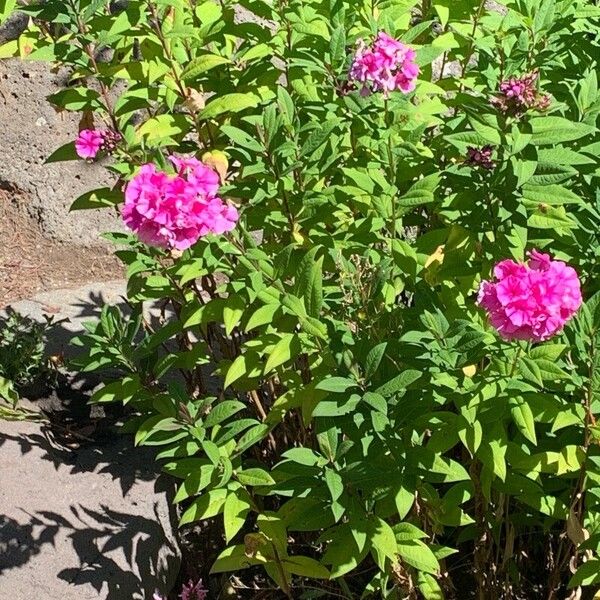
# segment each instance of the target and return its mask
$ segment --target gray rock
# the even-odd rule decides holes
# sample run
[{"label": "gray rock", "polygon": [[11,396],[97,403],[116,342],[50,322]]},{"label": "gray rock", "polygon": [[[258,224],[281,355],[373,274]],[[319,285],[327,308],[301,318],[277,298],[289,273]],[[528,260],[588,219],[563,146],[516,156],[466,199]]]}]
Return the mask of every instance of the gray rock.
[{"label": "gray rock", "polygon": [[27,27],[28,21],[29,20],[27,15],[21,12],[13,12],[0,26],[0,44],[16,39],[24,32]]},{"label": "gray rock", "polygon": [[99,237],[102,232],[122,229],[120,218],[111,210],[69,212],[70,205],[79,195],[96,188],[112,184],[112,180],[101,164],[88,164],[83,161],[75,161],[43,164],[47,157],[59,147],[74,139],[78,132],[78,115],[66,112],[57,113],[47,100],[47,96],[58,91],[65,82],[66,73],[53,73],[48,64],[11,59],[0,61],[0,122],[4,125],[0,139],[0,155],[6,158],[0,162],[0,187],[11,190],[16,198],[39,223],[45,235],[57,241],[83,246],[106,245]]}]

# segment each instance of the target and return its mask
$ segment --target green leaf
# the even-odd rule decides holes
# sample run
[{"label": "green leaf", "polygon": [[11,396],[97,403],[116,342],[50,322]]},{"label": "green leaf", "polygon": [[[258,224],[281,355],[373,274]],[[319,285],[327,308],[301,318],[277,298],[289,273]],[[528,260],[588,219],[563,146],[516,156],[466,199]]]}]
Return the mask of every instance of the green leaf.
[{"label": "green leaf", "polygon": [[192,496],[200,494],[204,489],[210,485],[213,475],[215,472],[215,466],[212,464],[205,464],[196,468],[193,472],[189,474],[179,488],[173,500],[173,503],[177,504]]},{"label": "green leaf", "polygon": [[185,81],[191,80],[212,69],[221,65],[231,63],[230,59],[214,54],[205,54],[194,59],[187,65],[181,74],[181,78]]},{"label": "green leaf", "polygon": [[261,142],[246,132],[236,127],[229,125],[222,125],[220,129],[223,133],[237,145],[255,152],[264,152],[265,148]]},{"label": "green leaf", "polygon": [[323,303],[323,291],[322,287],[323,277],[322,271],[323,261],[323,257],[316,259],[319,248],[315,247],[308,252],[299,263],[296,279],[295,293],[299,298],[303,299],[307,314],[313,317],[318,317]]},{"label": "green leaf", "polygon": [[334,530],[331,541],[328,545],[322,561],[332,566],[331,571],[331,578],[334,579],[340,577],[353,570],[361,564],[370,549],[370,544],[369,527],[365,519],[357,520],[353,519],[352,524],[346,524],[339,526]]},{"label": "green leaf", "polygon": [[518,367],[519,373],[528,380],[541,386],[543,385],[543,381],[539,367],[537,363],[531,359],[526,357],[520,357],[518,363]]},{"label": "green leaf", "polygon": [[241,484],[251,486],[265,486],[274,485],[275,482],[271,475],[264,470],[259,468],[250,468],[236,473],[236,477]]},{"label": "green leaf", "polygon": [[68,142],[56,150],[45,160],[45,164],[63,161],[80,160],[80,157],[77,155],[74,142]]},{"label": "green leaf", "polygon": [[570,589],[578,586],[589,586],[595,584],[600,583],[600,559],[591,559],[580,565],[575,573],[569,581],[568,586]]},{"label": "green leaf", "polygon": [[425,600],[444,600],[445,597],[441,588],[434,577],[430,574],[419,571],[417,575],[417,584],[421,593],[422,593]]},{"label": "green leaf", "polygon": [[252,555],[247,555],[245,544],[241,544],[227,548],[221,553],[213,564],[210,573],[213,574],[227,572],[231,572],[247,568],[254,566],[263,565],[268,562],[267,558],[258,550]]},{"label": "green leaf", "polygon": [[260,98],[256,95],[252,93],[232,93],[217,96],[215,99],[211,100],[198,116],[202,120],[214,118],[226,113],[235,113],[240,112],[249,108],[257,107],[260,102]]},{"label": "green leaf", "polygon": [[554,207],[550,206],[538,208],[528,219],[528,226],[533,228],[542,229],[550,229],[558,231],[571,229],[576,227],[576,223],[567,215],[563,207]]},{"label": "green leaf", "polygon": [[165,141],[171,140],[186,133],[189,127],[188,121],[185,115],[181,114],[162,114],[151,118],[141,125],[138,131],[139,135],[146,139],[146,143],[151,146],[155,146]]},{"label": "green leaf", "polygon": [[339,377],[330,377],[319,382],[315,387],[316,390],[319,390],[337,393],[342,393],[349,389],[357,387],[357,383],[351,379]]},{"label": "green leaf", "polygon": [[49,96],[48,101],[57,106],[70,111],[78,111],[102,109],[102,105],[99,99],[99,93],[92,89],[85,87],[69,87]]},{"label": "green leaf", "polygon": [[509,403],[511,414],[516,425],[524,436],[535,445],[537,445],[537,441],[535,429],[535,424],[533,414],[531,408],[522,397],[520,397],[510,398]]},{"label": "green leaf", "polygon": [[398,547],[393,529],[383,520],[373,515],[369,520],[371,547],[375,560],[381,570],[385,572],[386,566],[386,558],[393,562],[396,558],[396,555],[398,551]]},{"label": "green leaf", "polygon": [[251,501],[250,497],[246,491],[242,489],[238,489],[229,493],[223,507],[223,516],[226,541],[230,542],[240,530],[244,526],[246,518],[251,508]]},{"label": "green leaf", "polygon": [[537,152],[539,162],[543,163],[565,165],[573,165],[596,164],[595,160],[579,152],[559,146],[552,148],[539,148]]},{"label": "green leaf", "polygon": [[577,176],[578,172],[575,168],[569,166],[554,164],[542,163],[540,162],[537,166],[535,173],[530,179],[529,182],[531,185],[544,186],[555,184],[565,181],[575,176]]},{"label": "green leaf", "polygon": [[570,190],[559,185],[545,185],[542,187],[526,185],[522,190],[523,199],[528,206],[535,207],[542,205],[551,205],[560,206],[570,204],[583,204],[583,200],[576,194]]},{"label": "green leaf", "polygon": [[247,355],[242,354],[236,358],[230,366],[227,372],[224,383],[224,388],[228,387],[245,375],[246,375],[247,371]]},{"label": "green leaf", "polygon": [[301,577],[305,577],[317,579],[330,579],[330,572],[323,566],[313,558],[302,556],[287,556],[282,561],[282,565],[286,571]]},{"label": "green leaf", "polygon": [[213,517],[220,513],[225,503],[228,492],[224,489],[216,489],[208,492],[199,498],[195,500],[183,514],[180,520],[180,526],[191,523],[196,521]]},{"label": "green leaf", "polygon": [[141,388],[139,376],[126,376],[105,385],[96,391],[90,399],[90,403],[97,403],[120,402],[126,405]]},{"label": "green leaf", "polygon": [[403,522],[397,524],[393,526],[393,530],[397,541],[400,542],[408,540],[421,539],[429,537],[427,534],[411,523],[407,522]]},{"label": "green leaf", "polygon": [[14,383],[10,380],[5,377],[0,376],[0,397],[10,402],[13,407],[15,406],[19,398],[18,394],[14,388]]},{"label": "green leaf", "polygon": [[331,495],[331,499],[335,502],[340,498],[343,493],[344,489],[343,481],[340,475],[332,469],[328,468],[325,471],[325,479],[327,487]]},{"label": "green leaf", "polygon": [[259,423],[247,431],[244,435],[240,437],[235,451],[240,454],[262,440],[267,436],[271,429],[269,425],[263,423]]},{"label": "green leaf", "polygon": [[[439,480],[448,483],[470,480],[469,475],[466,470],[460,463],[445,456],[442,456],[424,447],[414,447],[406,455],[425,472],[427,477],[433,480]],[[441,477],[434,477],[437,475]]]},{"label": "green leaf", "polygon": [[77,198],[70,206],[70,211],[81,210],[95,209],[114,206],[124,200],[124,197],[122,192],[108,188],[100,188],[85,193]]},{"label": "green leaf", "polygon": [[404,371],[377,389],[376,392],[385,397],[391,396],[396,393],[405,389],[421,377],[421,372],[411,369]]},{"label": "green leaf", "polygon": [[270,352],[264,369],[264,374],[269,373],[279,366],[284,364],[299,354],[301,349],[299,340],[297,336],[293,334],[284,334],[282,338],[277,342]]},{"label": "green leaf", "polygon": [[531,143],[538,146],[547,145],[554,145],[564,142],[576,140],[596,132],[596,127],[580,122],[574,122],[558,116],[544,116],[531,119],[532,133],[532,138]]},{"label": "green leaf", "polygon": [[382,342],[370,350],[366,358],[365,367],[365,379],[368,380],[375,374],[383,358],[387,346],[387,342]]},{"label": "green leaf", "polygon": [[399,541],[397,546],[398,552],[404,561],[411,566],[426,573],[435,574],[439,574],[439,562],[429,547],[420,540],[412,539],[414,540]]},{"label": "green leaf", "polygon": [[346,34],[344,26],[340,25],[333,30],[330,42],[330,55],[332,64],[336,65],[343,62],[346,57]]},{"label": "green leaf", "polygon": [[436,173],[425,177],[414,184],[402,197],[397,200],[397,205],[401,207],[411,207],[433,202],[435,198],[434,196],[434,192],[440,180],[440,175]]},{"label": "green leaf", "polygon": [[255,311],[249,319],[244,328],[245,331],[250,331],[256,328],[267,324],[272,323],[275,314],[280,308],[279,304],[266,304]]},{"label": "green leaf", "polygon": [[476,453],[482,441],[483,433],[481,422],[476,419],[472,424],[465,419],[459,422],[462,424],[458,431],[458,435],[461,441],[468,450],[472,456]]},{"label": "green leaf", "polygon": [[535,360],[535,362],[539,368],[541,377],[543,381],[550,381],[565,380],[570,378],[570,375],[553,362],[550,360],[540,358]]},{"label": "green leaf", "polygon": [[211,409],[204,421],[204,426],[207,428],[217,425],[228,419],[245,408],[244,404],[235,400],[225,400],[214,406]]},{"label": "green leaf", "polygon": [[226,303],[223,309],[223,321],[225,328],[226,335],[231,335],[234,328],[240,323],[245,307],[243,299],[238,295],[232,295],[227,298]]}]

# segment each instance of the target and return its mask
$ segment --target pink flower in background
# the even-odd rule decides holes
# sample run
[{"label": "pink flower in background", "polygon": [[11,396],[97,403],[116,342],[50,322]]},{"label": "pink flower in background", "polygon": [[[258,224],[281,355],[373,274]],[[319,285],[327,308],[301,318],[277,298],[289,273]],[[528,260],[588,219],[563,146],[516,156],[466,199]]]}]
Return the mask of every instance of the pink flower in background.
[{"label": "pink flower in background", "polygon": [[383,32],[380,32],[372,46],[368,47],[361,39],[359,43],[350,72],[350,78],[362,84],[361,95],[367,95],[374,91],[380,91],[387,95],[390,91],[399,90],[405,93],[415,90],[419,68],[415,61],[416,54],[413,49]]},{"label": "pink flower in background", "polygon": [[545,110],[550,106],[550,97],[539,92],[537,88],[538,73],[534,71],[519,78],[513,77],[500,83],[498,95],[492,99],[492,104],[503,112],[513,114],[518,114],[523,113],[530,109],[535,109],[540,111]]},{"label": "pink flower in background", "polygon": [[[199,579],[195,585],[192,579],[187,584],[183,584],[179,597],[180,600],[207,600],[208,596],[208,590],[203,587],[202,579]],[[166,596],[161,594],[158,590],[153,594],[153,600],[167,600]]]},{"label": "pink flower in background", "polygon": [[573,317],[582,304],[582,299],[579,279],[575,270],[562,261],[552,260],[549,255],[534,250],[529,253],[529,261],[524,264],[509,260],[505,260],[497,264],[494,270],[495,281],[483,281],[480,288],[477,303],[487,311],[490,322],[503,338],[536,341],[544,341],[561,331],[567,321]]},{"label": "pink flower in background", "polygon": [[138,173],[128,184],[125,190],[125,203],[122,210],[122,214],[125,224],[138,235],[141,241],[154,246],[184,250],[193,245],[199,238],[208,234],[221,234],[233,229],[238,219],[238,214],[235,207],[225,202],[216,195],[219,187],[219,176],[214,170],[192,157],[173,157],[168,157],[178,171],[174,176],[158,171],[153,164],[143,165]]},{"label": "pink flower in background", "polygon": [[80,157],[86,159],[94,159],[102,147],[104,140],[104,135],[102,131],[94,129],[93,130],[87,129],[83,129],[79,134],[75,142],[76,153]]},{"label": "pink flower in background", "polygon": [[179,596],[180,600],[206,600],[208,596],[208,591],[203,586],[201,578],[195,585],[191,579],[188,584],[184,584],[181,592]]}]

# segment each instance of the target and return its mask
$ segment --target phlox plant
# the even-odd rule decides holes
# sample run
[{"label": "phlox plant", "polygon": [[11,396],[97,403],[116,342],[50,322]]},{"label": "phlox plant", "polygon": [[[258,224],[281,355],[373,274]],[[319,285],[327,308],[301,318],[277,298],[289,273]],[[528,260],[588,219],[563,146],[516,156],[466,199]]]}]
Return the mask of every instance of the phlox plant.
[{"label": "phlox plant", "polygon": [[[580,598],[600,586],[600,353],[600,298],[597,280],[600,216],[598,114],[599,7],[591,0],[507,0],[489,5],[482,0],[49,0],[18,7],[31,17],[27,31],[0,48],[2,55],[54,62],[69,68],[69,85],[48,99],[57,109],[81,113],[81,131],[47,160],[98,160],[113,176],[113,186],[90,191],[73,202],[73,210],[107,208],[123,216],[124,230],[107,235],[127,269],[128,312],[109,306],[81,339],[80,369],[122,373],[95,393],[92,401],[126,403],[136,444],[154,446],[165,471],[179,480],[175,499],[183,529],[198,527],[206,545],[203,579],[209,597],[253,591],[289,598]],[[158,305],[162,317],[149,323],[143,306]],[[0,2],[5,17],[16,2]]]}]

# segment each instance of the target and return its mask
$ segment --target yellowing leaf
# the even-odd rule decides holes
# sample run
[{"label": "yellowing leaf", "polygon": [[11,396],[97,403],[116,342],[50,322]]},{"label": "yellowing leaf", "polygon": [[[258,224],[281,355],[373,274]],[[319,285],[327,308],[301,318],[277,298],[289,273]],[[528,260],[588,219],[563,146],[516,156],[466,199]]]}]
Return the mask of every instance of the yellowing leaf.
[{"label": "yellowing leaf", "polygon": [[476,365],[469,365],[464,367],[463,366],[462,370],[465,376],[471,378],[476,374],[477,370],[477,369]]},{"label": "yellowing leaf", "polygon": [[219,175],[222,183],[225,183],[228,170],[228,160],[226,155],[222,152],[218,150],[212,150],[214,151],[206,152],[202,157],[202,162],[216,171]]},{"label": "yellowing leaf", "polygon": [[436,249],[427,259],[425,263],[425,269],[435,262],[442,264],[444,260],[444,250],[445,246],[440,244]]}]

